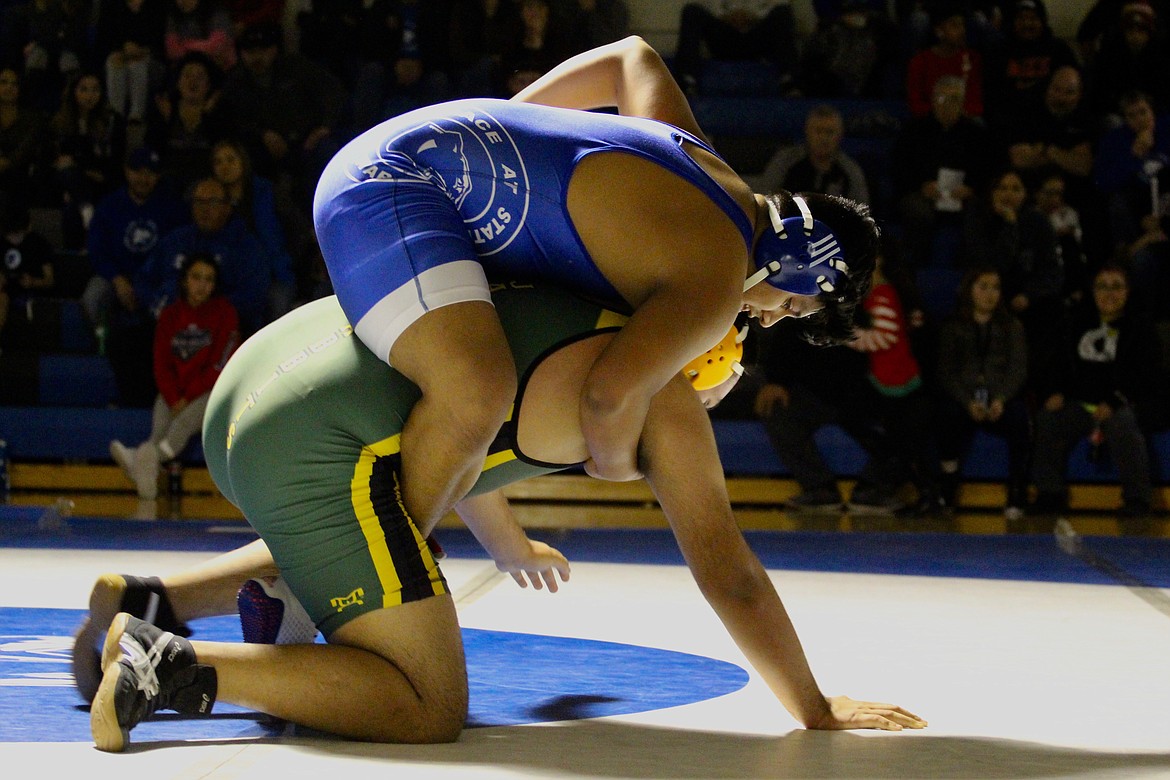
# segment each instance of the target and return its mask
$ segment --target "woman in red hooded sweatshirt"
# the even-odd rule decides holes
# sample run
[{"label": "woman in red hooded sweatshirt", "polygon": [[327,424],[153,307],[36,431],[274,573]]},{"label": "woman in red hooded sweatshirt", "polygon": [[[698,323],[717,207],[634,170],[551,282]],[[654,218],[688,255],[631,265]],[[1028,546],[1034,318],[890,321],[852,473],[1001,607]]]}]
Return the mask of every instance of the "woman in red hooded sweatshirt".
[{"label": "woman in red hooded sweatshirt", "polygon": [[201,432],[203,416],[210,392],[227,361],[238,345],[238,315],[231,303],[218,293],[219,266],[213,257],[205,253],[194,253],[185,260],[180,271],[180,298],[160,312],[154,339],[154,377],[159,392],[153,408],[151,438],[131,450],[115,439],[110,446],[111,455],[135,483],[139,497],[150,500],[157,498],[160,463],[173,460],[182,452],[191,438]]}]

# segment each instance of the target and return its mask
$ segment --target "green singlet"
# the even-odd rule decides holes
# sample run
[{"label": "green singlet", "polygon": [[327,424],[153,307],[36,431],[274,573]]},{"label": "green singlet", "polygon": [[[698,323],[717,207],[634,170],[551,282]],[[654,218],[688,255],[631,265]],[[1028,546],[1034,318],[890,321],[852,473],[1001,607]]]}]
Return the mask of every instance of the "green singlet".
[{"label": "green singlet", "polygon": [[[327,638],[336,628],[363,613],[448,592],[446,583],[425,541],[401,503],[399,443],[404,423],[420,394],[416,386],[371,353],[356,338],[334,296],[301,306],[252,336],[230,360],[212,392],[204,420],[203,443],[206,461],[216,485],[244,514],[269,547],[288,584]],[[526,375],[551,351],[586,334],[620,326],[622,318],[556,289],[514,283],[493,286],[492,297],[514,356],[522,394]],[[515,448],[515,425],[522,396],[493,445],[473,493],[485,492],[513,482],[567,467],[528,460]]]}]

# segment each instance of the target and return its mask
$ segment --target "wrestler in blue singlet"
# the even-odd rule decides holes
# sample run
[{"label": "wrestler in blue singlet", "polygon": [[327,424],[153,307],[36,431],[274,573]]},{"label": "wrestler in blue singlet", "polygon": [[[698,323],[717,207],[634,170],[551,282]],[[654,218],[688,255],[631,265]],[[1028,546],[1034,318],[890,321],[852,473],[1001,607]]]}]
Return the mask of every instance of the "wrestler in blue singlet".
[{"label": "wrestler in blue singlet", "polygon": [[683,150],[684,141],[714,152],[695,136],[655,120],[577,111],[500,100],[476,99],[450,102],[410,112],[368,130],[345,146],[326,167],[315,194],[314,213],[316,232],[338,299],[360,338],[385,361],[397,336],[426,311],[448,304],[474,300],[490,301],[485,272],[548,281],[616,309],[629,309],[586,252],[565,207],[568,186],[575,167],[588,153],[621,150],[657,162],[706,193],[738,226],[749,248],[753,230],[742,208]]}]

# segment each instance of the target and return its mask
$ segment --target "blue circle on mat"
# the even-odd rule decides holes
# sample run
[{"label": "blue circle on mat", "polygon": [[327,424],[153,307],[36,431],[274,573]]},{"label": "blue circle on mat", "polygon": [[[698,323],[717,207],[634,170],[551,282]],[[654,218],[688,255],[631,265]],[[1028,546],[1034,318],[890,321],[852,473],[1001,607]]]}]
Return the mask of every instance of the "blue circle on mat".
[{"label": "blue circle on mat", "polygon": [[[463,628],[470,689],[469,727],[516,725],[636,713],[699,702],[734,692],[748,683],[748,672],[735,664],[692,654],[611,642]],[[80,610],[0,607],[0,742],[90,742],[88,706],[82,704],[73,684],[70,666],[72,635],[85,614]],[[132,743],[278,736],[288,733],[286,724],[232,705],[218,703],[210,718],[192,718],[165,711],[134,729]],[[193,621],[194,638],[211,641],[242,641],[238,618],[223,617]]]}]

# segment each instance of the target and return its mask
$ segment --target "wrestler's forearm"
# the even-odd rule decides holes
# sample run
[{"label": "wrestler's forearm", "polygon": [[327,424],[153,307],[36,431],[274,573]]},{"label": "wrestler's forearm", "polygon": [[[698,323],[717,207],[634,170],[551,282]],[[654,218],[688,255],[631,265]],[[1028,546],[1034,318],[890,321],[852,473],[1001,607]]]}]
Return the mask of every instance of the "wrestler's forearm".
[{"label": "wrestler's forearm", "polygon": [[507,564],[518,559],[528,550],[529,542],[528,537],[517,521],[502,491],[495,491],[465,498],[455,505],[455,511],[495,562]]},{"label": "wrestler's forearm", "polygon": [[829,705],[813,677],[797,633],[768,575],[745,541],[732,513],[717,449],[708,418],[688,385],[673,382],[654,399],[643,435],[641,460],[646,478],[669,521],[677,541],[698,586],[740,649],[792,716],[807,727],[831,721]]}]

